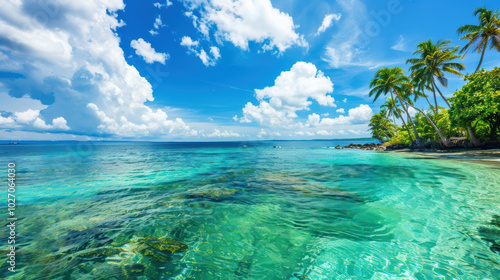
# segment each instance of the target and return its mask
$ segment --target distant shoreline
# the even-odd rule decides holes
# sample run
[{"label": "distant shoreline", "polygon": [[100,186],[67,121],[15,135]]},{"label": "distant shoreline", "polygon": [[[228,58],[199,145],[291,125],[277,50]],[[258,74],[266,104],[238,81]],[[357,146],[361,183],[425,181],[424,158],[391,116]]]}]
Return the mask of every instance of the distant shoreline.
[{"label": "distant shoreline", "polygon": [[500,149],[493,149],[471,150],[459,150],[455,151],[445,150],[427,151],[406,149],[405,149],[398,150],[386,150],[383,152],[398,153],[409,153],[424,156],[437,158],[452,159],[457,160],[472,161],[480,163],[485,161],[490,162],[496,163],[495,166],[500,166]]}]

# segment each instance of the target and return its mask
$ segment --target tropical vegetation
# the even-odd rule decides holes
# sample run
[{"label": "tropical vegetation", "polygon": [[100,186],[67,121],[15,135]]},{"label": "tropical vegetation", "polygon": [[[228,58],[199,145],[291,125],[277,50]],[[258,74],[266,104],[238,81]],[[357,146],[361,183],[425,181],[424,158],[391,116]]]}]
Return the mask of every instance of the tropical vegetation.
[{"label": "tropical vegetation", "polygon": [[[373,137],[388,145],[400,145],[418,147],[454,147],[459,146],[478,147],[483,145],[500,143],[500,67],[489,71],[480,68],[484,61],[487,49],[500,52],[500,21],[498,12],[481,7],[473,11],[479,22],[477,25],[464,25],[457,30],[461,40],[467,40],[466,45],[462,48],[451,46],[451,40],[440,40],[436,42],[429,40],[419,43],[413,57],[407,60],[409,67],[408,72],[399,67],[379,69],[370,83],[369,96],[375,101],[382,97],[386,100],[381,106],[380,111],[371,118],[369,126]],[[481,55],[478,65],[472,74],[462,73],[467,69],[460,61],[471,50]],[[446,98],[440,88],[446,88],[450,77],[463,78],[466,83],[461,89],[456,91],[451,98]],[[419,99],[425,100],[425,109],[415,105]]]}]

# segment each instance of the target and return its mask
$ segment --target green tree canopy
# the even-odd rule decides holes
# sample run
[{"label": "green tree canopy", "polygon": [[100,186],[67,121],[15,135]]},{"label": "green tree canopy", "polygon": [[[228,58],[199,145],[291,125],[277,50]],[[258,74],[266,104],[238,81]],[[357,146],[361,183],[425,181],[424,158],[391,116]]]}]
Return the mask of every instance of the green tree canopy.
[{"label": "green tree canopy", "polygon": [[476,128],[483,126],[487,127],[486,131],[482,128],[482,133],[478,133],[478,137],[483,140],[490,139],[497,139],[500,127],[500,68],[497,67],[490,71],[483,70],[466,76],[467,83],[461,90],[457,91],[451,99],[453,103],[450,112],[450,117],[454,126],[464,126],[472,122]]}]

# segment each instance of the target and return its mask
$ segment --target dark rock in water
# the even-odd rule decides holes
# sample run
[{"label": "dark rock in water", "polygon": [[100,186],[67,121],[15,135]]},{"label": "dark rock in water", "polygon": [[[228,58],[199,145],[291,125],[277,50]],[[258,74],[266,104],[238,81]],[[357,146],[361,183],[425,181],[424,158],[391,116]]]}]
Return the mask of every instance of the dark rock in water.
[{"label": "dark rock in water", "polygon": [[129,274],[141,274],[145,272],[146,267],[144,264],[136,263],[130,263],[124,265],[124,268],[128,275]]},{"label": "dark rock in water", "polygon": [[360,144],[350,144],[347,146],[341,147],[344,149],[353,149],[370,150],[375,150],[379,151],[380,150],[384,150],[384,148],[381,144],[371,143],[367,143],[362,145]]},{"label": "dark rock in water", "polygon": [[392,145],[388,146],[387,145],[386,150],[396,150],[408,148],[408,146],[401,144],[394,144]]},{"label": "dark rock in water", "polygon": [[145,245],[140,245],[137,250],[138,252],[144,256],[150,256],[153,262],[157,262],[166,263],[171,261],[172,257],[167,253],[162,252],[153,248],[149,247]]},{"label": "dark rock in water", "polygon": [[497,254],[500,254],[500,216],[496,215],[495,214],[490,222],[490,224],[495,227],[488,226],[490,227],[479,227],[478,230],[479,234],[483,240],[487,242],[489,244],[490,248],[491,251]]},{"label": "dark rock in water", "polygon": [[479,227],[478,230],[479,234],[483,240],[487,242],[489,246],[491,251],[497,254],[500,254],[500,230],[494,229],[487,227]]},{"label": "dark rock in water", "polygon": [[174,240],[169,238],[147,237],[139,240],[139,245],[136,250],[141,254],[145,256],[150,256],[154,262],[159,262],[164,263],[172,261],[171,253],[172,254],[179,252],[184,252],[189,249],[188,245],[182,242]]},{"label": "dark rock in water", "polygon": [[220,200],[228,197],[238,192],[234,189],[230,189],[222,187],[222,188],[211,189],[206,191],[198,192],[193,193],[188,196],[190,198],[207,198],[213,200]]},{"label": "dark rock in water", "polygon": [[342,146],[338,145],[334,148],[337,149],[341,149],[341,147]]},{"label": "dark rock in water", "polygon": [[175,239],[165,238],[149,237],[141,240],[143,244],[144,244],[157,250],[170,252],[172,254],[178,252],[184,252],[188,250],[188,245],[179,241],[173,240]]},{"label": "dark rock in water", "polygon": [[253,260],[252,256],[245,256],[238,264],[236,271],[235,269],[235,274],[238,276],[248,276],[249,273],[252,265]]},{"label": "dark rock in water", "polygon": [[80,254],[77,256],[84,258],[107,257],[107,256],[116,255],[123,251],[122,249],[118,248],[109,247],[105,247],[103,248],[99,248],[90,250]]}]

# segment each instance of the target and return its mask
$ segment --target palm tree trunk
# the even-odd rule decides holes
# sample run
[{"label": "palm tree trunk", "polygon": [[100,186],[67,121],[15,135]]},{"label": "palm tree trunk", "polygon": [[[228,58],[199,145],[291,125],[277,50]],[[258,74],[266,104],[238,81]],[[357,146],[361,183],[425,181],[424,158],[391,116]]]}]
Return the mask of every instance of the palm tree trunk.
[{"label": "palm tree trunk", "polygon": [[435,111],[436,114],[439,110],[438,104],[437,101],[437,96],[435,90],[434,84],[434,80],[433,79],[431,84],[434,97],[435,107],[434,111]]},{"label": "palm tree trunk", "polygon": [[[411,133],[408,127],[405,122],[403,116],[402,118],[401,111],[400,113],[398,109],[396,106],[396,111],[400,117],[403,123],[403,124],[406,128],[410,139],[413,144],[414,142],[414,141],[411,135]],[[393,94],[391,91],[391,96],[394,101],[394,99]]]},{"label": "palm tree trunk", "polygon": [[451,104],[449,102],[443,95],[435,83],[433,79],[432,83],[433,81],[433,87],[435,87],[439,93],[440,95],[447,104],[449,108],[451,108]]},{"label": "palm tree trunk", "polygon": [[411,118],[407,109],[404,105],[403,101],[401,97],[398,93],[396,93],[398,98],[400,101],[401,105],[403,109],[406,113],[408,117],[410,123],[412,124],[415,136],[417,146],[421,146],[422,145],[422,141],[417,132],[416,127],[414,123],[411,119]]},{"label": "palm tree trunk", "polygon": [[484,45],[482,53],[479,64],[475,71],[476,72],[479,70],[484,58],[486,47],[486,45]]},{"label": "palm tree trunk", "polygon": [[[425,98],[428,103],[430,107],[431,109],[432,107],[432,106],[429,100],[427,95],[425,95]],[[434,110],[435,112],[435,109]]]},{"label": "palm tree trunk", "polygon": [[450,140],[443,136],[443,135],[439,129],[434,123],[423,110],[420,110],[420,109],[413,106],[412,107],[422,113],[428,120],[434,128],[441,139],[443,143],[446,147],[452,147],[453,145],[453,144]]},{"label": "palm tree trunk", "polygon": [[[472,127],[471,123],[469,123],[467,129],[468,130],[471,141],[474,146],[480,146],[481,144],[477,138],[476,138],[473,127]],[[474,73],[475,73],[479,70],[483,60],[486,48],[486,46],[484,46],[479,64],[477,68]]]},{"label": "palm tree trunk", "polygon": [[468,129],[469,135],[471,139],[472,144],[477,147],[481,145],[477,138],[476,137],[474,131],[474,129],[473,129],[471,124],[469,122],[468,127]]}]

